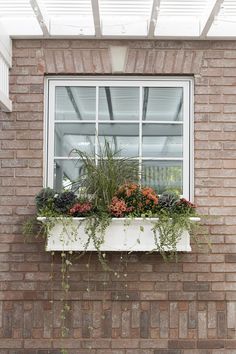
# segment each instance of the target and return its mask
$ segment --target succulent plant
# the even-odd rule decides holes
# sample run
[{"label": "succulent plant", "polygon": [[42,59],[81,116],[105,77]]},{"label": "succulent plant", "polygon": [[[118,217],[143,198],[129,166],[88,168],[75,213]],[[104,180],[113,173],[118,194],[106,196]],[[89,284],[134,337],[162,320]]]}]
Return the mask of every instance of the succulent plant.
[{"label": "succulent plant", "polygon": [[170,191],[165,191],[167,192],[163,192],[163,193],[159,198],[159,206],[164,209],[168,209],[170,210],[174,208],[176,204],[179,200],[179,196],[176,192]]},{"label": "succulent plant", "polygon": [[74,192],[69,191],[65,191],[55,196],[54,201],[54,208],[56,212],[63,213],[67,213],[71,207],[75,204],[77,198]]},{"label": "succulent plant", "polygon": [[48,187],[46,188],[44,188],[36,195],[35,200],[37,211],[48,208],[51,208],[56,192],[52,189]]},{"label": "succulent plant", "polygon": [[195,204],[192,203],[184,198],[180,198],[182,199],[178,200],[174,208],[176,213],[190,214],[193,215],[196,213],[196,208]]}]

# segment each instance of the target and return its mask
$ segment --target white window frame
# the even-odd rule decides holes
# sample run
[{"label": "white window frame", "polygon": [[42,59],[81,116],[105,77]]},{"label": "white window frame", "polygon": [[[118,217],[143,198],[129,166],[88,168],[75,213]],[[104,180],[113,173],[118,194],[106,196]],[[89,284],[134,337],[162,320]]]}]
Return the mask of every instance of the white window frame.
[{"label": "white window frame", "polygon": [[[142,76],[137,77],[121,76],[86,76],[58,77],[54,76],[45,78],[45,99],[44,122],[44,185],[53,188],[54,166],[54,152],[55,96],[56,87],[61,86],[96,86],[96,131],[98,126],[98,87],[110,86],[123,87],[140,87],[140,116],[142,113],[142,99],[143,87],[179,87],[183,88],[183,158],[152,158],[152,160],[183,160],[183,197],[193,201],[194,193],[194,181],[193,156],[194,152],[193,125],[193,102],[194,92],[193,77],[175,77],[163,76],[159,77],[155,76],[148,77]],[[124,123],[135,122],[126,120]],[[155,124],[155,121],[149,121],[149,123]],[[140,129],[142,124],[140,118]],[[142,136],[140,134],[140,145]],[[168,122],[173,125],[173,121]],[[166,121],[163,123],[169,123]]]}]

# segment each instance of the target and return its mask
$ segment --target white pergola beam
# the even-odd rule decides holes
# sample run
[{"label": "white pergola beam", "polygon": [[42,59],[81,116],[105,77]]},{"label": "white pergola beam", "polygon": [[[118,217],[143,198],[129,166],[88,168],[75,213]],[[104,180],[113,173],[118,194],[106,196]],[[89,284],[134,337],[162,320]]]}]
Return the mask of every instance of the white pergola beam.
[{"label": "white pergola beam", "polygon": [[207,35],[212,25],[215,18],[218,14],[220,10],[222,3],[223,5],[224,0],[209,0],[209,4],[207,9],[203,15],[201,20],[200,23],[200,30],[199,37],[201,38],[205,38]]},{"label": "white pergola beam", "polygon": [[9,67],[13,66],[12,65],[12,42],[10,37],[5,30],[5,28],[0,24],[0,53],[1,55],[4,59]]},{"label": "white pergola beam", "polygon": [[148,38],[153,38],[157,22],[159,10],[160,8],[160,4],[161,0],[153,0],[153,4],[150,19],[148,33]]},{"label": "white pergola beam", "polygon": [[95,36],[98,38],[100,38],[102,34],[101,27],[101,22],[100,15],[99,4],[98,0],[91,0],[92,10],[93,14],[93,18],[95,31]]},{"label": "white pergola beam", "polygon": [[12,110],[12,103],[11,101],[5,94],[1,89],[0,91],[0,109],[1,109],[6,112],[11,112]]},{"label": "white pergola beam", "polygon": [[30,0],[30,4],[32,8],[40,26],[44,36],[47,37],[51,36],[50,35],[50,21],[46,14],[44,9],[43,9],[41,4],[38,2],[41,0]]},{"label": "white pergola beam", "polygon": [[10,112],[12,109],[12,103],[10,99],[9,98],[9,69],[12,65],[12,42],[9,36],[6,32],[2,25],[0,23],[0,108],[4,111]]}]

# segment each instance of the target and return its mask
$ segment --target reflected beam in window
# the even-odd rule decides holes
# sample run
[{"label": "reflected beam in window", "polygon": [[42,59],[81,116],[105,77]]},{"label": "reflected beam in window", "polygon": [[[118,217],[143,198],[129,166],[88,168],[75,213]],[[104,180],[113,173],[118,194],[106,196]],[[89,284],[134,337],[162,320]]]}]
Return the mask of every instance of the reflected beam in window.
[{"label": "reflected beam in window", "polygon": [[[173,121],[177,121],[182,108],[183,103],[183,99],[181,94],[178,105],[177,104],[177,108]],[[163,145],[162,152],[164,153],[166,147],[169,142],[169,137],[166,137]]]},{"label": "reflected beam in window", "polygon": [[142,114],[143,120],[146,120],[147,109],[148,103],[149,92],[149,88],[147,87],[145,87],[144,90],[143,108]]},{"label": "reflected beam in window", "polygon": [[[73,94],[71,87],[67,86],[66,89],[68,96],[71,102],[76,113],[78,119],[81,120],[82,120],[82,117],[80,111]],[[91,145],[92,145],[92,141],[88,136],[88,139]]]},{"label": "reflected beam in window", "polygon": [[[110,87],[105,87],[105,91],[107,102],[109,114],[110,120],[113,121],[114,119],[113,109],[112,105],[112,101]],[[115,146],[115,150],[117,153],[118,147],[117,140],[115,136],[113,136],[114,146]]]},{"label": "reflected beam in window", "polygon": [[63,170],[61,166],[56,162],[55,161],[56,169],[56,174],[55,187],[56,191],[61,191],[61,188],[63,184]]},{"label": "reflected beam in window", "polygon": [[70,100],[77,115],[77,118],[80,120],[82,120],[82,117],[79,109],[74,97],[73,93],[71,89],[72,88],[67,86],[66,89],[68,96]]},{"label": "reflected beam in window", "polygon": [[114,120],[113,108],[112,105],[111,94],[110,89],[109,87],[105,87],[106,98],[107,100],[108,108],[110,119],[110,120]]},{"label": "reflected beam in window", "polygon": [[61,153],[62,143],[63,137],[61,131],[57,130],[55,130],[55,145],[54,149],[56,153],[57,151],[57,155],[59,155],[59,157]]},{"label": "reflected beam in window", "polygon": [[182,108],[183,102],[182,96],[181,95],[179,102],[179,104],[177,106],[176,115],[175,113],[174,121],[177,121]]}]

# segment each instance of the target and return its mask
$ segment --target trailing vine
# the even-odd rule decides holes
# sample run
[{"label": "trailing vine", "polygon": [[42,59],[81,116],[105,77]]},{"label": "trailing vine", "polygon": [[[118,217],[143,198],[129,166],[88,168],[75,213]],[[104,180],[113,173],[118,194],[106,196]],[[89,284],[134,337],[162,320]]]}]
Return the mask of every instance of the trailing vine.
[{"label": "trailing vine", "polygon": [[[159,252],[165,261],[173,260],[178,261],[178,244],[184,231],[191,233],[195,229],[195,224],[190,217],[197,217],[195,205],[185,199],[180,197],[177,191],[170,190],[158,195],[157,191],[148,186],[140,186],[137,182],[140,178],[136,162],[127,159],[117,158],[110,148],[108,144],[105,144],[105,151],[95,159],[80,151],[76,150],[84,165],[84,173],[79,180],[71,183],[71,190],[56,191],[50,188],[44,188],[37,195],[35,199],[37,211],[37,217],[27,221],[24,226],[24,234],[43,235],[47,237],[58,224],[62,225],[59,237],[62,246],[61,259],[61,286],[63,291],[61,317],[61,325],[62,337],[66,337],[69,330],[65,322],[70,311],[69,298],[69,272],[72,265],[72,252],[67,252],[71,243],[76,242],[80,237],[80,230],[83,229],[87,237],[83,246],[83,251],[76,257],[79,259],[93,246],[97,253],[99,261],[106,272],[112,270],[105,253],[101,250],[105,240],[107,229],[111,223],[113,218],[124,218],[124,231],[128,230],[130,225],[136,217],[142,220],[148,219],[152,226],[152,233],[155,246],[151,252]],[[114,271],[114,276],[119,278],[121,271]],[[140,233],[144,232],[144,226],[140,224]],[[119,262],[124,262],[122,253]],[[67,354],[66,349],[62,349],[62,354]],[[128,297],[127,288],[125,283],[125,293]],[[74,217],[80,221],[74,224]],[[141,242],[138,237],[135,242]],[[53,276],[53,266],[50,272]]]},{"label": "trailing vine", "polygon": [[178,260],[177,245],[182,236],[183,232],[191,232],[195,223],[188,217],[190,216],[176,214],[172,214],[171,216],[164,212],[160,214],[158,220],[154,222],[153,229],[152,228],[156,248],[155,251],[159,252],[162,256],[165,261],[169,261],[174,259],[176,261]]}]

